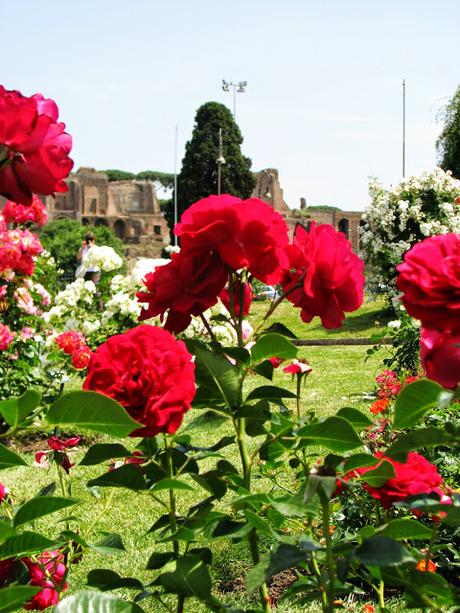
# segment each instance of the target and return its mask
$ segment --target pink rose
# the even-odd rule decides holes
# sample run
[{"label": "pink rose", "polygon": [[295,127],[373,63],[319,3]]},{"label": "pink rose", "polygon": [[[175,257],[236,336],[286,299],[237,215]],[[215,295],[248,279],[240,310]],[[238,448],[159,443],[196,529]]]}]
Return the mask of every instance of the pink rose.
[{"label": "pink rose", "polygon": [[455,336],[447,332],[442,333],[435,331],[422,328],[420,341],[421,345],[421,354],[422,364],[429,378],[446,388],[455,389],[460,381],[460,334]]}]

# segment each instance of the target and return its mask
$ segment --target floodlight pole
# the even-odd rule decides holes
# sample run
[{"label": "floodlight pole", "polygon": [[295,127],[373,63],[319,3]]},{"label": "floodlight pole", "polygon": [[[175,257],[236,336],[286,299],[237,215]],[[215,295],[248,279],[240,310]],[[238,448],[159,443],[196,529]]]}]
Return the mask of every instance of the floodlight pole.
[{"label": "floodlight pole", "polygon": [[403,79],[402,86],[403,90],[402,95],[403,93],[403,115],[402,120],[403,118],[402,129],[402,175],[403,179],[405,178],[406,162],[406,158],[405,160],[406,154],[406,84],[405,79]]},{"label": "floodlight pole", "polygon": [[222,87],[223,91],[228,92],[230,91],[230,88],[233,88],[233,115],[234,121],[236,118],[236,93],[245,93],[247,85],[247,81],[240,81],[235,83],[222,80]]},{"label": "floodlight pole", "polygon": [[[177,196],[177,149],[178,131],[178,127],[176,124],[175,129],[175,136],[174,159],[174,226],[176,226],[178,219]],[[178,242],[178,238],[174,233],[174,245],[177,246]]]}]

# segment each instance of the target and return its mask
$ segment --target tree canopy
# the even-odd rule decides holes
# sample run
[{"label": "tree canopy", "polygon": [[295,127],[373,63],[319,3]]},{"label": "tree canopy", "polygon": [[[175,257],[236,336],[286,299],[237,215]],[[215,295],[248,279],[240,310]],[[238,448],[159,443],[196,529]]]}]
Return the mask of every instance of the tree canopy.
[{"label": "tree canopy", "polygon": [[[246,198],[250,196],[255,183],[251,168],[251,160],[240,152],[243,139],[240,130],[235,122],[231,113],[225,105],[215,102],[209,102],[204,104],[197,110],[194,127],[191,139],[187,142],[181,170],[178,179],[177,199],[178,205],[178,217],[192,203],[204,197],[217,193],[217,165],[216,161],[219,153],[219,129],[222,129],[222,136],[223,154],[225,161],[221,168],[221,193],[228,193],[241,198]],[[172,202],[167,216],[171,226],[173,219]]]},{"label": "tree canopy", "polygon": [[443,113],[444,119],[444,127],[437,141],[436,145],[439,157],[439,162],[444,171],[450,170],[455,178],[460,178],[460,87],[458,87],[455,93],[446,106]]},{"label": "tree canopy", "polygon": [[106,173],[110,182],[129,180],[142,180],[154,182],[157,187],[163,187],[167,189],[172,189],[174,184],[174,177],[173,173],[169,173],[153,170],[147,170],[137,173],[116,169],[111,169],[102,171]]}]

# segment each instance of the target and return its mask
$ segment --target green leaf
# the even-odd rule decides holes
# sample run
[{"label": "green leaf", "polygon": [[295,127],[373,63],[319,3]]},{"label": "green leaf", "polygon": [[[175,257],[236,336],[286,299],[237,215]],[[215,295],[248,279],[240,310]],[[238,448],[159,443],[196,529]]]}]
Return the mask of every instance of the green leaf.
[{"label": "green leaf", "polygon": [[194,491],[194,488],[190,485],[178,479],[170,478],[164,478],[157,482],[152,486],[151,491],[174,490],[181,490]]},{"label": "green leaf", "polygon": [[427,379],[420,379],[404,387],[396,398],[394,410],[395,414],[394,424],[395,428],[409,428],[418,422],[429,409],[437,405],[440,396],[444,390],[440,385]]},{"label": "green leaf", "polygon": [[344,407],[337,412],[337,416],[341,417],[345,419],[351,423],[354,428],[358,429],[362,429],[368,426],[372,425],[372,421],[363,413],[357,409],[350,407]]},{"label": "green leaf", "polygon": [[105,443],[103,444],[96,444],[91,446],[80,463],[80,465],[95,465],[114,458],[126,457],[130,457],[134,454],[129,451],[122,445],[117,443],[115,444],[109,444]]},{"label": "green leaf", "polygon": [[432,530],[418,521],[410,518],[404,518],[402,519],[397,519],[390,521],[382,532],[382,535],[396,540],[415,539],[421,539],[426,540],[431,538]]},{"label": "green leaf", "polygon": [[347,458],[344,467],[344,471],[346,472],[354,470],[358,468],[371,466],[375,466],[379,460],[373,455],[366,453],[358,453]]},{"label": "green leaf", "polygon": [[171,561],[175,556],[174,552],[154,552],[150,557],[147,564],[146,569],[149,570],[156,570],[161,568],[167,563]]},{"label": "green leaf", "polygon": [[88,544],[90,548],[101,553],[112,553],[116,552],[125,551],[125,547],[119,534],[115,533],[106,533],[103,539],[99,541],[93,545]]},{"label": "green leaf", "polygon": [[395,472],[394,467],[389,461],[383,460],[375,469],[367,471],[361,476],[361,480],[373,487],[379,488],[387,481],[395,476]]},{"label": "green leaf", "polygon": [[41,496],[32,498],[19,507],[14,517],[13,524],[15,528],[36,519],[58,511],[78,503],[79,501],[71,498],[48,496]]},{"label": "green leaf", "polygon": [[363,565],[382,567],[399,565],[409,562],[414,562],[414,559],[405,546],[398,542],[385,536],[373,536],[365,541],[355,552],[357,558]]},{"label": "green leaf", "polygon": [[144,613],[144,610],[138,605],[134,603],[126,601],[113,595],[90,591],[81,591],[65,598],[56,606],[53,613]]},{"label": "green leaf", "polygon": [[342,452],[351,450],[362,445],[362,443],[354,429],[349,422],[340,417],[333,416],[328,418],[323,421],[302,427],[298,432],[298,436],[302,438],[309,439],[310,444],[321,445],[335,452]]},{"label": "green leaf", "polygon": [[209,428],[215,429],[219,428],[222,424],[228,420],[228,417],[220,413],[210,410],[208,410],[194,419],[184,428],[180,431],[183,432],[196,429]]},{"label": "green leaf", "polygon": [[221,354],[216,353],[197,346],[195,363],[196,369],[196,377],[202,387],[213,390],[217,390],[228,408],[232,409],[238,403],[239,385],[239,381],[238,370]]},{"label": "green leaf", "polygon": [[158,577],[155,583],[161,585],[166,592],[181,595],[187,597],[196,597],[205,601],[211,595],[211,580],[208,569],[199,556],[188,555],[177,560],[172,561],[165,567],[165,571]]},{"label": "green leaf", "polygon": [[273,378],[274,366],[269,360],[265,360],[252,367],[252,370],[263,377],[271,381]]},{"label": "green leaf", "polygon": [[27,417],[28,417],[33,410],[38,407],[41,401],[41,393],[34,389],[29,389],[20,396],[10,398],[0,401],[0,412],[9,426],[16,427]]},{"label": "green leaf", "polygon": [[306,551],[299,549],[298,546],[282,543],[275,550],[263,556],[260,562],[255,565],[250,571],[247,576],[247,588],[250,593],[264,583],[275,574],[298,564],[307,558]]},{"label": "green leaf", "polygon": [[114,589],[123,588],[143,590],[143,584],[137,579],[130,577],[123,577],[114,571],[106,569],[92,569],[87,576],[87,585],[98,588],[103,591],[114,590]]},{"label": "green leaf", "polygon": [[3,587],[0,591],[0,613],[6,613],[17,610],[22,605],[32,598],[36,593],[42,589],[40,586],[34,586],[14,585],[10,587]]},{"label": "green leaf", "polygon": [[121,405],[111,398],[91,391],[74,391],[66,394],[57,399],[51,406],[46,418],[50,425],[67,425],[78,426],[117,437],[126,437],[134,430],[139,428],[139,423],[132,419]]},{"label": "green leaf", "polygon": [[134,490],[142,490],[147,489],[147,484],[143,474],[138,465],[132,464],[126,464],[112,471],[106,473],[95,479],[88,481],[88,486],[115,487],[123,487]]},{"label": "green leaf", "polygon": [[251,349],[251,359],[252,363],[257,363],[271,357],[276,357],[288,359],[292,359],[297,356],[298,350],[296,346],[289,340],[286,337],[276,333],[270,333],[262,336]]},{"label": "green leaf", "polygon": [[55,547],[57,543],[40,534],[34,532],[24,531],[24,532],[10,536],[4,542],[0,544],[0,559],[40,552]]},{"label": "green leaf", "polygon": [[410,431],[406,434],[399,437],[384,454],[388,456],[397,456],[401,455],[405,456],[407,452],[424,447],[430,447],[447,444],[453,439],[452,435],[444,430],[442,430],[432,427]]},{"label": "green leaf", "polygon": [[[275,322],[268,328],[264,331],[263,330],[262,334],[276,333],[291,338],[295,340],[298,338],[294,333],[283,324],[279,322]],[[269,356],[272,357],[274,356]]]},{"label": "green leaf", "polygon": [[296,394],[290,391],[280,387],[267,385],[258,387],[251,391],[246,400],[247,401],[258,399],[264,399],[273,401],[277,401],[283,398],[296,398]]},{"label": "green leaf", "polygon": [[15,530],[14,530],[9,522],[10,521],[0,520],[0,541],[3,541],[10,536],[14,535],[15,534]]},{"label": "green leaf", "polygon": [[16,466],[23,466],[27,465],[25,461],[17,454],[6,447],[0,443],[0,469],[10,468]]}]

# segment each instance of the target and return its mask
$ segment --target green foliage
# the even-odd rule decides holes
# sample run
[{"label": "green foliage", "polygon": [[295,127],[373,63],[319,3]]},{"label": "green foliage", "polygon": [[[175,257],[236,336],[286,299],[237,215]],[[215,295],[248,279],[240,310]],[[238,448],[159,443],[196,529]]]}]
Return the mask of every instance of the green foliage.
[{"label": "green foliage", "polygon": [[450,170],[455,177],[460,178],[460,87],[458,87],[454,94],[447,104],[443,112],[444,126],[442,131],[438,138],[436,145],[439,158],[439,164],[445,171]]},{"label": "green foliage", "polygon": [[112,229],[105,226],[83,226],[74,220],[68,219],[58,219],[50,223],[40,230],[40,239],[46,250],[50,252],[59,267],[67,271],[75,270],[78,266],[77,255],[85,235],[89,231],[94,232],[97,245],[106,245],[112,247],[118,255],[124,259],[124,249],[123,244],[115,235]]},{"label": "green foliage", "polygon": [[[179,219],[185,209],[197,200],[217,193],[217,159],[219,151],[219,129],[222,129],[223,155],[226,163],[222,165],[221,180],[221,192],[242,198],[249,198],[255,183],[251,169],[251,160],[242,155],[240,148],[243,140],[240,130],[235,122],[231,113],[226,106],[216,102],[209,102],[204,104],[197,110],[192,138],[187,143],[181,171],[178,177],[178,189],[177,198]],[[167,214],[168,222],[172,228],[174,213],[171,201]]]},{"label": "green foliage", "polygon": [[148,170],[142,171],[136,174],[128,171],[113,169],[101,171],[106,173],[110,182],[132,180],[141,180],[154,182],[166,189],[172,189],[174,184],[174,174],[155,170]]}]

